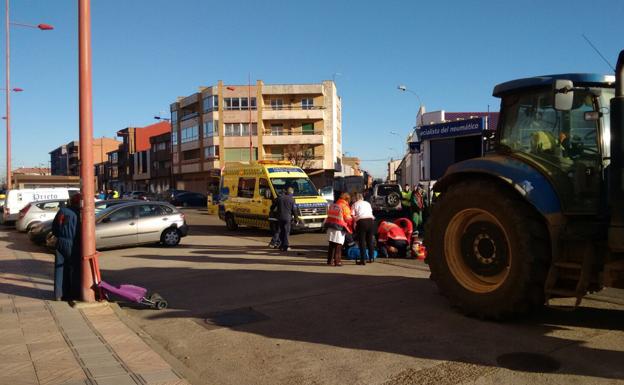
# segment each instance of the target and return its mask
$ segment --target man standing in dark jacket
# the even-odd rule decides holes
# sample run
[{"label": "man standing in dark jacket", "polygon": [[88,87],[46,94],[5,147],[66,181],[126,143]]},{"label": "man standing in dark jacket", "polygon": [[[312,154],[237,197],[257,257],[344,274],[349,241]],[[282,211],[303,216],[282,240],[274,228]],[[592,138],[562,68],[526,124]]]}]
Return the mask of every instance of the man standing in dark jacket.
[{"label": "man standing in dark jacket", "polygon": [[75,300],[79,299],[80,284],[80,238],[80,206],[81,194],[74,194],[70,199],[70,207],[62,207],[56,215],[53,222],[52,233],[57,239],[55,258],[54,283],[54,295],[56,300]]},{"label": "man standing in dark jacket", "polygon": [[281,251],[285,251],[289,250],[289,239],[288,239],[291,227],[292,220],[297,217],[294,196],[293,198],[294,190],[292,187],[288,187],[285,194],[280,195],[276,200],[277,212],[277,216],[280,232],[280,245],[279,247]]}]

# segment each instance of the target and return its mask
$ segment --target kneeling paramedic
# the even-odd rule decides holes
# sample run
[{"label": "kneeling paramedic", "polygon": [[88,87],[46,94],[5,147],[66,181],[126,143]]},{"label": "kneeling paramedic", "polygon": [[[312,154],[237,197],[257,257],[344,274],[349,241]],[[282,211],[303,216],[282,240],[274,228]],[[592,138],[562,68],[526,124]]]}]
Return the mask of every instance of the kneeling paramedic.
[{"label": "kneeling paramedic", "polygon": [[394,249],[399,257],[402,258],[406,258],[407,249],[409,244],[404,231],[401,227],[391,222],[382,221],[378,228],[378,248],[380,256],[388,258],[389,254],[395,254]]}]

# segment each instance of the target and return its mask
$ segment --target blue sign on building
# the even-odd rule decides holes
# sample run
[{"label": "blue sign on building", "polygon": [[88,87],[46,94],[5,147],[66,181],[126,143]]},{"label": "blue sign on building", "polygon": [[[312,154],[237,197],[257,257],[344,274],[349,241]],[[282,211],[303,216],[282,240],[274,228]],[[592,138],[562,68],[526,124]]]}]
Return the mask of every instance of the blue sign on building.
[{"label": "blue sign on building", "polygon": [[481,134],[485,127],[485,117],[480,117],[469,119],[444,123],[435,124],[424,126],[419,130],[418,136],[421,141],[425,140],[445,138]]}]

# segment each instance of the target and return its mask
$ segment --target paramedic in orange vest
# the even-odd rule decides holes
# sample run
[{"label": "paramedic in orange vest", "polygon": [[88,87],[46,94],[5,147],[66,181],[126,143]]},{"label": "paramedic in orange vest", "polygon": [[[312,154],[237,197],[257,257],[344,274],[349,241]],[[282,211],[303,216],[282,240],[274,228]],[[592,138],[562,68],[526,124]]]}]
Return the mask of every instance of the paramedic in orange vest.
[{"label": "paramedic in orange vest", "polygon": [[338,201],[330,205],[328,211],[328,215],[325,221],[324,226],[327,231],[329,244],[328,247],[328,252],[327,265],[342,266],[341,262],[342,246],[345,240],[346,234],[352,232],[352,219],[350,209],[348,203],[350,197],[348,193],[343,193]]},{"label": "paramedic in orange vest", "polygon": [[397,254],[400,257],[405,259],[408,245],[408,241],[404,231],[402,228],[392,222],[382,221],[378,228],[378,248],[380,255],[381,255],[387,258],[389,253],[392,254]]}]

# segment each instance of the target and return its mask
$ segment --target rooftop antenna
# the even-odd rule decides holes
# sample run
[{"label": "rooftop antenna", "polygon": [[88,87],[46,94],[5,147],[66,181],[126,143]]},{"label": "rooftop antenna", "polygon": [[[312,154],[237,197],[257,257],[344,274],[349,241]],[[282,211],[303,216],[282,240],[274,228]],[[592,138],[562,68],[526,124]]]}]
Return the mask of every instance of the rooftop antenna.
[{"label": "rooftop antenna", "polygon": [[586,41],[594,50],[603,60],[612,70],[614,72],[615,72],[615,68],[614,67],[605,57],[589,39],[585,34],[582,34],[582,36]]}]

